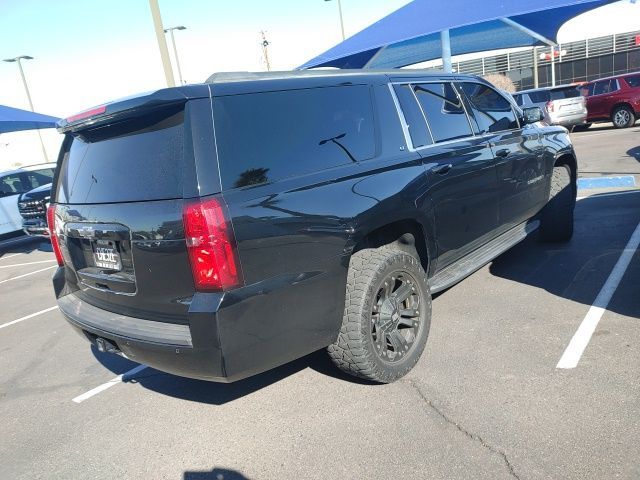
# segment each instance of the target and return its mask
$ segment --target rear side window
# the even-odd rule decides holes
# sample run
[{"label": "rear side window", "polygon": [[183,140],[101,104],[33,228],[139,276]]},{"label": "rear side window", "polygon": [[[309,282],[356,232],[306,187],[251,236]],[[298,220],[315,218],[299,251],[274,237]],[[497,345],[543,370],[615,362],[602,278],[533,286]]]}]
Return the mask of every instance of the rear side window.
[{"label": "rear side window", "polygon": [[25,190],[22,184],[22,180],[19,174],[15,174],[7,175],[3,177],[0,177],[0,197],[13,195],[21,193],[27,190]]},{"label": "rear side window", "polygon": [[565,87],[567,88],[557,89],[551,90],[550,94],[551,100],[559,100],[563,99],[574,98],[580,96],[580,91],[575,87]]},{"label": "rear side window", "polygon": [[144,116],[80,132],[74,135],[69,150],[65,153],[59,175],[55,199],[61,203],[81,204],[94,203],[122,202],[181,198],[183,194],[182,185],[184,137],[183,110],[177,111],[169,110],[157,111]]},{"label": "rear side window", "polygon": [[213,103],[217,147],[223,188],[228,189],[260,184],[372,158],[375,154],[375,139],[371,95],[368,86],[349,86],[237,95],[214,98]]},{"label": "rear side window", "polygon": [[461,101],[453,87],[450,83],[431,83],[427,84],[420,84],[414,85],[414,91],[419,102],[426,117],[434,142],[441,142],[471,136],[472,132],[466,112]]},{"label": "rear side window", "polygon": [[607,94],[617,90],[618,89],[617,85],[617,81],[615,79],[606,80],[600,81],[595,82],[593,91],[593,95]]},{"label": "rear side window", "polygon": [[490,133],[519,128],[511,103],[494,89],[484,84],[467,82],[462,82],[460,86],[466,96],[481,133],[489,132]]},{"label": "rear side window", "polygon": [[53,169],[41,169],[43,170],[32,171],[28,171],[24,173],[25,180],[23,183],[27,183],[26,187],[30,190],[52,182],[53,174]]},{"label": "rear side window", "polygon": [[547,90],[539,90],[537,91],[532,91],[528,92],[528,94],[533,104],[534,103],[545,103],[549,101],[550,101],[550,92]]},{"label": "rear side window", "polygon": [[515,101],[518,106],[523,106],[523,95],[513,94],[513,97]]},{"label": "rear side window", "polygon": [[633,88],[637,88],[640,87],[640,75],[635,76],[623,77],[628,85]]},{"label": "rear side window", "polygon": [[430,135],[424,118],[410,85],[406,84],[394,85],[394,89],[404,116],[407,128],[414,148],[418,148],[433,143]]}]

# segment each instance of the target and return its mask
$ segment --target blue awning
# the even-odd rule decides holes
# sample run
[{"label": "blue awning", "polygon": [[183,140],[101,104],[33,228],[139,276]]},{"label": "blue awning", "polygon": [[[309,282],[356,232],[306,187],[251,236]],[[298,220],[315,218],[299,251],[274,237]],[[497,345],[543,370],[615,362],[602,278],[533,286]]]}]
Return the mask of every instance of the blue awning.
[{"label": "blue awning", "polygon": [[55,128],[58,118],[33,112],[0,105],[0,134],[10,132],[34,129],[51,128]]},{"label": "blue awning", "polygon": [[484,0],[480,2],[471,2],[467,0],[415,0],[299,67],[301,69],[320,67],[355,68],[396,68],[442,57],[442,50],[440,32],[449,30],[452,55],[523,46],[549,45],[557,43],[557,33],[561,26],[573,17],[590,10],[619,0]]}]

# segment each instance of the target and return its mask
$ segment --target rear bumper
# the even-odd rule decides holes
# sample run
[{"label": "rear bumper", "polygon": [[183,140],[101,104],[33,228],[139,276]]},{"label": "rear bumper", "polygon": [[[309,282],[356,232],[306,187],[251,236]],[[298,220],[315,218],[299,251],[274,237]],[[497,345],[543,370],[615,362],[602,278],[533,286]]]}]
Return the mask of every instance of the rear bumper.
[{"label": "rear bumper", "polygon": [[[176,323],[138,318],[108,311],[90,304],[75,295],[73,283],[66,280],[66,275],[75,275],[70,269],[58,268],[53,278],[54,288],[60,309],[67,321],[84,337],[96,345],[98,337],[107,340],[130,359],[179,376],[219,382],[233,382],[268,370],[325,347],[335,341],[341,325],[346,268],[336,258],[331,261],[332,267],[326,271],[284,275],[224,293],[196,293],[191,300],[186,322]],[[328,292],[338,301],[329,303],[319,292]],[[319,311],[320,315],[308,316],[310,310]]]},{"label": "rear bumper", "polygon": [[585,124],[587,120],[587,112],[585,111],[569,115],[558,116],[554,116],[550,115],[550,122],[554,125],[560,125],[565,127],[569,127],[577,125]]},{"label": "rear bumper", "polygon": [[22,226],[23,230],[27,235],[36,236],[48,236],[49,234],[48,227],[45,219],[35,218],[34,219],[24,220]]}]

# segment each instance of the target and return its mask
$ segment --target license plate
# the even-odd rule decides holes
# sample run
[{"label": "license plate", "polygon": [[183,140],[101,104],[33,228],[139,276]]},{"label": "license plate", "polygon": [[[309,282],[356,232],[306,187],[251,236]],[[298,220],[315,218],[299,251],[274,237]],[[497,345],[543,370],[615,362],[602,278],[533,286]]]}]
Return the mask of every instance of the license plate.
[{"label": "license plate", "polygon": [[95,265],[98,267],[113,270],[121,270],[122,266],[119,252],[116,247],[115,242],[102,241],[98,240],[94,247],[93,252]]}]

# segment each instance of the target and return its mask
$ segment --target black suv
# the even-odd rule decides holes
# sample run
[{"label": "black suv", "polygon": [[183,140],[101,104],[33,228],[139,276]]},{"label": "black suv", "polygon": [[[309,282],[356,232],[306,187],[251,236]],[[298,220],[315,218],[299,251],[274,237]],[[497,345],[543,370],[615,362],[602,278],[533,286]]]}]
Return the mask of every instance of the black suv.
[{"label": "black suv", "polygon": [[325,347],[338,367],[352,374],[379,382],[392,382],[411,370],[423,351],[429,331],[432,294],[453,285],[538,229],[542,240],[563,241],[571,238],[576,191],[576,158],[566,129],[539,124],[540,109],[520,110],[492,86],[478,77],[402,70],[389,72],[361,71],[329,71],[214,75],[204,84],[171,88],[99,107],[61,121],[58,129],[66,135],[58,162],[48,219],[59,266],[53,281],[60,309],[71,324],[102,351],[114,352],[165,371],[184,376],[217,381],[233,381],[266,370]]}]

